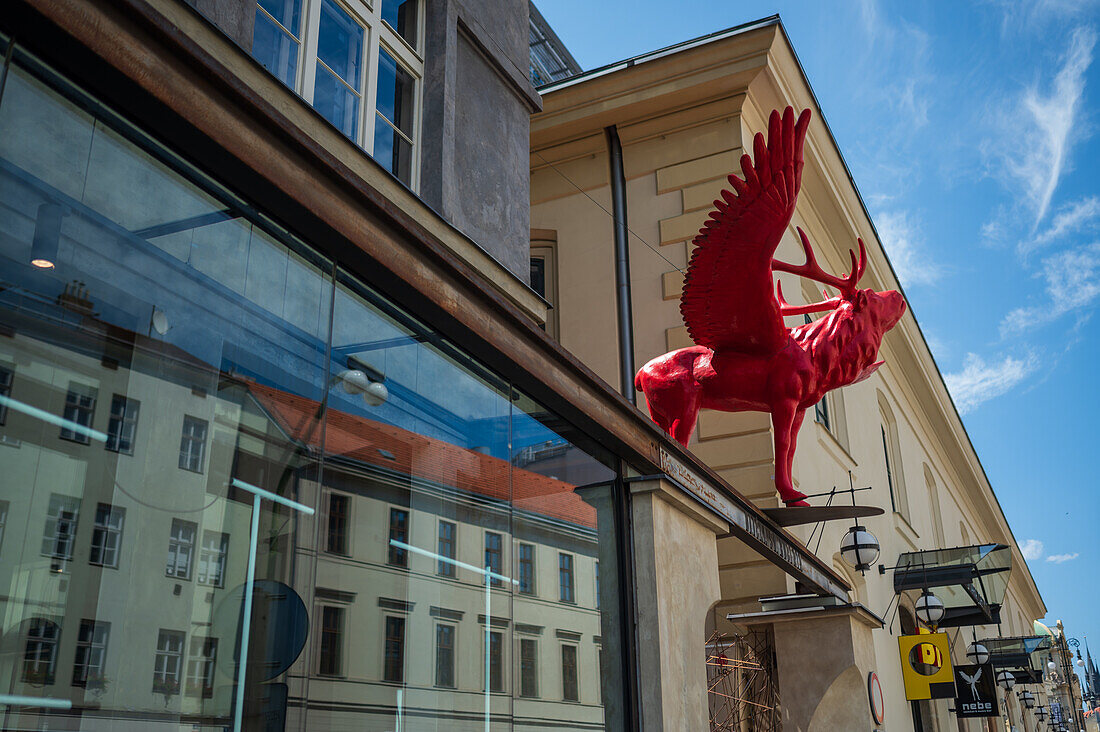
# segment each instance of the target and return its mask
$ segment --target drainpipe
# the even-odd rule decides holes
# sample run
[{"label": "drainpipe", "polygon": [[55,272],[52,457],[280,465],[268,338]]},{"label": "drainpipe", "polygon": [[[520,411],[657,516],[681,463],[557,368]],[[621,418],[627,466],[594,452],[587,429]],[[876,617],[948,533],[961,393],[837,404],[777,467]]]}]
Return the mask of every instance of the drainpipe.
[{"label": "drainpipe", "polygon": [[606,127],[610,165],[610,175],[614,224],[615,266],[620,364],[621,393],[630,403],[635,404],[633,328],[625,183],[621,145],[615,125]]}]

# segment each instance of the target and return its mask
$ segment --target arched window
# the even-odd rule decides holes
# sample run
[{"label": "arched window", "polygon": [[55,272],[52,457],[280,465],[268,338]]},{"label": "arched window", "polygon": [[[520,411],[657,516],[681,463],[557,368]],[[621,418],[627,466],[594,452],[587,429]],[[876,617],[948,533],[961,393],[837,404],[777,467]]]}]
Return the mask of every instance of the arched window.
[{"label": "arched window", "polygon": [[902,466],[897,424],[890,406],[884,395],[879,391],[878,396],[880,411],[880,429],[886,482],[890,492],[891,504],[892,509],[909,521],[909,509]]},{"label": "arched window", "polygon": [[924,464],[924,474],[929,505],[931,509],[930,519],[932,526],[932,533],[935,546],[932,548],[945,548],[945,540],[943,528],[940,502],[938,494],[938,488],[935,479],[929,466]]},{"label": "arched window", "polygon": [[23,665],[22,682],[38,685],[49,685],[54,683],[56,668],[58,646],[60,638],[60,629],[56,622],[40,617],[33,617],[26,624],[26,641]]}]

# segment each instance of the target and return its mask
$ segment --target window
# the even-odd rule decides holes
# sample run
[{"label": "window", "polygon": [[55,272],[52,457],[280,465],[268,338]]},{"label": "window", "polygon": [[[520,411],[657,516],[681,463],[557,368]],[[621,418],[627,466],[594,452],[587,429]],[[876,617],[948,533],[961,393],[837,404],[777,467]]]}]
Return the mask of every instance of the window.
[{"label": "window", "polygon": [[454,561],[455,557],[456,524],[446,521],[439,521],[438,529],[437,552],[440,558],[438,561],[437,572],[440,576],[454,577],[456,573]]},{"label": "window", "polygon": [[568,701],[579,701],[579,692],[577,662],[577,646],[571,645],[561,645],[563,700]]},{"label": "window", "polygon": [[596,609],[599,609],[600,605],[599,567],[600,569],[600,564],[598,560],[594,564],[594,596],[595,600],[594,605]]},{"label": "window", "polygon": [[404,647],[405,639],[405,619],[400,617],[385,617],[384,661],[383,680],[391,682],[403,682]]},{"label": "window", "polygon": [[573,556],[565,553],[559,553],[559,574],[560,596],[560,601],[572,603],[575,602],[574,589],[573,566]]},{"label": "window", "polygon": [[454,670],[455,652],[454,646],[455,642],[455,626],[444,624],[436,624],[436,652],[435,675],[435,686],[453,688],[455,684]]},{"label": "window", "polygon": [[119,554],[125,513],[125,509],[102,503],[98,503],[97,508],[89,558],[90,564],[113,568],[118,568]]},{"label": "window", "polygon": [[490,579],[491,586],[496,587],[502,586],[502,581],[499,577],[502,573],[502,535],[492,532],[485,532],[485,551],[484,566],[497,576]]},{"label": "window", "polygon": [[180,686],[185,634],[179,631],[160,629],[155,653],[152,691],[167,696],[179,693]]},{"label": "window", "polygon": [[503,683],[503,634],[499,632],[489,632],[489,653],[488,657],[489,667],[489,690],[495,692],[501,692],[504,690]]},{"label": "window", "polygon": [[534,698],[538,696],[537,671],[537,640],[524,638],[520,640],[520,697]]},{"label": "window", "polygon": [[133,449],[140,406],[140,401],[115,394],[112,400],[106,445],[106,449],[126,454],[133,454]]},{"label": "window", "polygon": [[533,544],[525,543],[520,543],[518,547],[518,589],[520,593],[527,594],[535,594],[535,577],[534,562],[535,548]]},{"label": "window", "polygon": [[552,306],[547,314],[544,329],[552,338],[558,338],[559,322],[558,315],[559,305],[556,258],[557,232],[553,230],[534,229],[531,233],[530,265],[531,287]]},{"label": "window", "polygon": [[50,685],[54,683],[60,629],[57,624],[44,618],[35,617],[30,619],[27,632],[22,674],[22,682],[38,685]]},{"label": "window", "polygon": [[328,523],[326,543],[326,552],[348,556],[348,540],[349,510],[350,496],[332,492],[329,496],[328,513]]},{"label": "window", "polygon": [[884,395],[880,392],[878,396],[880,409],[880,427],[887,483],[890,492],[891,506],[893,511],[901,514],[908,522],[909,512],[903,470],[900,457],[900,448],[898,439],[897,426],[893,413]]},{"label": "window", "polygon": [[83,619],[80,624],[74,658],[72,686],[103,688],[106,653],[110,624],[105,622]]},{"label": "window", "polygon": [[210,585],[216,587],[223,587],[228,550],[229,534],[213,531],[204,531],[200,553],[197,580],[199,584]]},{"label": "window", "polygon": [[194,523],[174,519],[171,526],[169,541],[166,575],[184,580],[189,580],[191,576],[197,527]]},{"label": "window", "polygon": [[389,542],[387,563],[394,566],[407,567],[408,558],[405,546],[397,546],[393,543],[407,544],[408,536],[408,511],[391,507],[389,517]]},{"label": "window", "polygon": [[322,606],[319,663],[319,675],[336,676],[341,673],[342,663],[342,634],[344,619],[344,609],[330,606]]},{"label": "window", "polygon": [[55,561],[52,568],[58,572],[62,567],[62,562],[72,559],[80,503],[80,499],[58,494],[51,494],[50,502],[45,527],[41,552],[43,556],[52,557]]},{"label": "window", "polygon": [[268,70],[301,95],[317,111],[408,186],[415,186],[416,178],[418,86],[425,69],[419,50],[419,0],[344,0],[258,0],[252,53]]},{"label": "window", "polygon": [[7,411],[7,405],[4,400],[10,398],[14,374],[13,367],[9,365],[0,365],[0,397],[4,397],[0,401],[0,425],[4,425],[6,421]]},{"label": "window", "polygon": [[3,540],[7,521],[9,506],[9,501],[0,501],[0,555],[2,553]]},{"label": "window", "polygon": [[185,414],[180,443],[179,468],[198,473],[203,472],[208,422]]},{"label": "window", "polygon": [[205,699],[213,697],[214,677],[218,642],[216,638],[193,637],[191,641],[186,680],[186,693],[190,696],[200,696]]},{"label": "window", "polygon": [[70,381],[63,413],[63,418],[71,425],[61,428],[60,438],[84,444],[89,443],[97,395],[97,390],[93,387]]}]

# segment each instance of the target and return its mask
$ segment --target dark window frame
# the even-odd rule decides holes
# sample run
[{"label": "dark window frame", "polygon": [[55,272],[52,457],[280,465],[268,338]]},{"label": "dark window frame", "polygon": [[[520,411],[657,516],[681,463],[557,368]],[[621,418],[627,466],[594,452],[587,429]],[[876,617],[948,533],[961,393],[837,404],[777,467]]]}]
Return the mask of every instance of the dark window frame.
[{"label": "dark window frame", "polygon": [[522,698],[539,698],[538,669],[538,641],[533,638],[519,638],[519,672],[520,680],[518,696]]},{"label": "dark window frame", "polygon": [[[491,572],[499,576],[503,576],[503,536],[500,532],[485,531],[484,536],[484,567],[488,568]],[[493,587],[503,587],[503,581],[497,577],[489,576],[489,584]]]},{"label": "dark window frame", "polygon": [[325,552],[342,556],[350,556],[351,496],[337,492],[330,492],[328,496],[325,547]]},{"label": "dark window frame", "polygon": [[[72,680],[71,684],[75,687],[88,687],[90,673],[96,673],[99,678],[91,681],[103,681],[104,677],[103,670],[106,664],[107,647],[109,643],[110,623],[105,621],[99,621],[92,619],[81,619],[74,654]],[[95,650],[100,650],[98,662],[92,662]],[[101,630],[103,634],[101,641],[96,637]]]},{"label": "dark window frame", "polygon": [[[90,546],[88,564],[107,568],[118,569],[122,552],[122,542],[125,523],[126,508],[100,502],[97,505]],[[115,544],[113,548],[109,545],[111,537],[115,537]],[[112,552],[113,561],[108,561],[107,552]],[[118,516],[118,523],[116,527],[111,520]]]},{"label": "dark window frame", "polygon": [[[390,507],[389,514],[389,530],[388,535],[390,542],[395,541],[407,544],[410,530],[410,510],[405,508]],[[387,543],[387,565],[408,569],[408,549]]]},{"label": "dark window frame", "polygon": [[579,647],[574,644],[561,644],[562,700],[569,702],[579,702]]},{"label": "dark window frame", "polygon": [[318,659],[318,675],[328,677],[341,677],[343,673],[344,652],[343,643],[345,619],[346,613],[345,608],[332,605],[323,605],[319,614],[320,625]]},{"label": "dark window frame", "polygon": [[572,604],[576,604],[575,579],[575,566],[574,555],[566,552],[559,552],[559,597],[560,601]]},{"label": "dark window frame", "polygon": [[[202,475],[205,471],[207,441],[209,437],[209,421],[185,413],[181,430],[178,468]],[[193,428],[201,426],[201,434],[196,434],[193,429],[189,434],[189,426]]]},{"label": "dark window frame", "polygon": [[[180,519],[173,518],[170,528],[168,547],[168,555],[169,559],[166,563],[165,575],[170,578],[187,581],[192,578],[194,567],[195,548],[198,537],[198,524]],[[177,527],[191,531],[190,543],[186,553],[186,563],[185,570],[181,575],[179,571],[178,560],[180,547],[187,546],[185,542],[175,536]]]},{"label": "dark window frame", "polygon": [[384,616],[383,681],[394,683],[404,683],[404,677],[406,618],[398,616]]},{"label": "dark window frame", "polygon": [[[29,619],[26,627],[24,649],[20,678],[23,683],[46,686],[55,684],[58,655],[61,635],[61,627],[54,619],[36,616]],[[45,670],[39,670],[44,662]]]},{"label": "dark window frame", "polygon": [[110,411],[105,449],[120,454],[133,455],[141,403],[137,400],[123,395],[113,394]]},{"label": "dark window frame", "polygon": [[[98,388],[86,385],[79,382],[70,381],[62,414],[63,419],[90,430],[94,422],[94,414],[98,399]],[[85,431],[75,431],[63,426],[59,435],[61,439],[79,444],[86,445],[90,443],[90,437]]]},{"label": "dark window frame", "polygon": [[456,576],[456,567],[455,563],[457,542],[457,523],[440,519],[437,526],[437,554],[441,557],[437,562],[437,575],[452,578]]},{"label": "dark window frame", "polygon": [[[527,542],[519,542],[517,550],[518,575],[517,579],[518,583],[517,588],[519,593],[533,596],[537,594],[536,573],[536,562],[537,550],[534,544]],[[525,550],[529,550],[529,555],[525,557]]]},{"label": "dark window frame", "polygon": [[[435,686],[441,688],[456,688],[455,680],[455,652],[457,629],[455,625],[447,623],[436,623],[435,632]],[[445,644],[444,639],[450,642]]]}]

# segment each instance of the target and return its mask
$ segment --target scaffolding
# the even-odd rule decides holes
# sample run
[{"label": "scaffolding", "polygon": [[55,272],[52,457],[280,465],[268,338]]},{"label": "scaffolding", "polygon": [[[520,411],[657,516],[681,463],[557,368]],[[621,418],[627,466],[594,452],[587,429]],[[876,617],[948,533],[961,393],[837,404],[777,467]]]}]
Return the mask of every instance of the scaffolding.
[{"label": "scaffolding", "polygon": [[774,648],[770,628],[737,633],[712,633],[706,644],[708,690],[711,732],[781,732],[780,701]]}]

